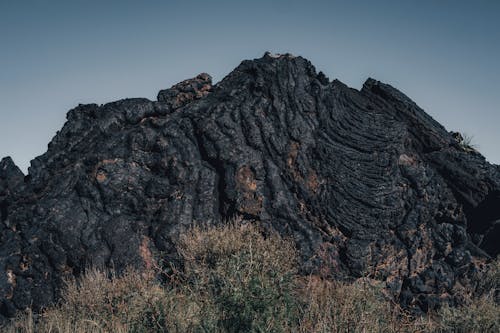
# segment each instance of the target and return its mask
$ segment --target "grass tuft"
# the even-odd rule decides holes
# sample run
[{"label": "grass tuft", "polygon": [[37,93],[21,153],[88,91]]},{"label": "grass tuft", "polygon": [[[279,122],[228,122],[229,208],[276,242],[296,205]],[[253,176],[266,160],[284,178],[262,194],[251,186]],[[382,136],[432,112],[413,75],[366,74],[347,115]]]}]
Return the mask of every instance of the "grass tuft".
[{"label": "grass tuft", "polygon": [[466,306],[456,308],[444,306],[436,313],[420,318],[413,318],[385,297],[380,282],[366,278],[359,279],[350,283],[330,280],[317,276],[300,276],[297,271],[298,255],[293,242],[273,233],[263,232],[257,225],[236,221],[221,226],[209,227],[195,227],[182,234],[176,246],[184,266],[175,272],[170,284],[162,286],[156,278],[157,271],[140,272],[130,269],[119,276],[109,271],[89,269],[79,280],[67,280],[61,302],[36,315],[29,310],[19,315],[1,331],[11,333],[84,333],[207,332],[292,332],[307,333],[359,332],[500,332],[500,308],[498,304],[500,265],[498,260],[492,263],[479,286],[481,296],[470,300]]}]

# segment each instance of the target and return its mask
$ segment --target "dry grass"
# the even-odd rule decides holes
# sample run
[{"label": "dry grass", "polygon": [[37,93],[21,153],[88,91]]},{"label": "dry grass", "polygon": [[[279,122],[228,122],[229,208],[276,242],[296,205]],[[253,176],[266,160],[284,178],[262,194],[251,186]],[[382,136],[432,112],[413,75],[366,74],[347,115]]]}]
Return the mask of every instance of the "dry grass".
[{"label": "dry grass", "polygon": [[351,283],[327,280],[316,276],[302,277],[297,274],[297,252],[292,242],[272,233],[264,234],[255,224],[246,224],[237,221],[223,226],[206,228],[196,227],[182,234],[177,245],[178,252],[184,263],[183,269],[177,272],[169,286],[161,285],[155,277],[157,272],[141,273],[130,269],[118,277],[111,272],[89,269],[80,279],[67,281],[61,302],[36,316],[31,312],[21,313],[2,333],[51,333],[194,332],[297,332],[301,333],[372,332],[500,332],[500,309],[494,298],[498,296],[500,265],[498,261],[493,263],[479,286],[484,292],[482,297],[470,300],[466,307],[456,308],[444,307],[430,318],[412,318],[384,297],[380,283],[369,279],[360,279]]},{"label": "dry grass", "polygon": [[475,300],[464,306],[453,308],[455,307],[444,306],[439,311],[439,332],[454,332],[458,333],[481,332],[500,332],[500,308],[490,296],[485,296]]},{"label": "dry grass", "polygon": [[307,333],[356,332],[431,332],[435,327],[434,323],[424,318],[412,318],[407,313],[391,302],[384,296],[380,282],[364,278],[351,283],[327,280],[312,276],[305,279],[301,288],[301,297],[304,302],[304,307],[298,332]]},{"label": "dry grass", "polygon": [[459,333],[478,332],[500,332],[500,273],[500,257],[489,264],[488,270],[482,276],[478,277],[479,281],[476,292],[479,296],[467,300],[465,305],[458,307],[443,306],[438,313],[439,330],[435,331],[444,332],[455,332]]},{"label": "dry grass", "polygon": [[90,269],[78,280],[67,280],[62,300],[59,305],[46,309],[37,319],[36,331],[33,318],[30,311],[22,315],[11,330],[19,332],[52,332],[56,333],[83,332],[129,332],[131,327],[130,323],[134,323],[141,318],[143,309],[147,308],[164,297],[165,291],[154,280],[152,274],[140,273],[128,269],[122,276],[117,277],[106,271],[101,271],[94,269]]}]

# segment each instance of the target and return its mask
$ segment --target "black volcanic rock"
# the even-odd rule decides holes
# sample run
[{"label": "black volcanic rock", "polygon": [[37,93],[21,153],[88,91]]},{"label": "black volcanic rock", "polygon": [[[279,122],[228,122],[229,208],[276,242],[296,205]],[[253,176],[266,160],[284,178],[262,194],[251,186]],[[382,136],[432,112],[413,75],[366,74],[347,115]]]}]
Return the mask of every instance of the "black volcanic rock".
[{"label": "black volcanic rock", "polygon": [[500,186],[500,167],[489,164],[478,152],[466,147],[402,93],[388,85],[369,79],[360,91],[349,88],[337,80],[331,82],[302,57],[266,54],[263,58],[243,62],[218,84],[212,86],[210,76],[203,74],[160,92],[156,102],[145,99],[127,99],[103,105],[81,105],[69,112],[66,123],[49,145],[47,153],[33,160],[26,179],[9,160],[3,160],[0,169],[0,198],[2,209],[0,256],[0,312],[4,317],[31,305],[36,309],[57,300],[63,277],[80,274],[88,265],[113,267],[119,270],[127,266],[148,267],[154,258],[175,258],[174,242],[179,233],[194,223],[215,224],[236,215],[259,222],[295,239],[302,257],[302,271],[340,278],[354,278],[367,275],[385,282],[392,294],[403,306],[433,307],[444,301],[457,302],[462,288],[474,285],[474,275],[488,259],[499,254]]},{"label": "black volcanic rock", "polygon": [[20,170],[14,163],[10,157],[5,157],[0,162],[0,221],[2,222],[7,219],[8,212],[8,208],[10,204],[12,199],[13,193],[19,190],[20,186],[24,180],[24,174]]},{"label": "black volcanic rock", "polygon": [[168,89],[159,91],[157,98],[159,102],[163,102],[173,108],[178,108],[192,102],[193,100],[202,98],[208,95],[212,88],[212,79],[210,75],[205,73],[201,73],[195,78],[186,80],[179,83]]}]

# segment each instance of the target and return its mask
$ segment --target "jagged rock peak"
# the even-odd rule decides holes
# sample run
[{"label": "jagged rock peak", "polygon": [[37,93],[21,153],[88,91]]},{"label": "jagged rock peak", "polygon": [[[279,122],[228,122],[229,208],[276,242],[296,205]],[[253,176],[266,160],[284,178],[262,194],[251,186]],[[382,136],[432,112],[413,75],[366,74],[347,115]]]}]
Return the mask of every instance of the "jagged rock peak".
[{"label": "jagged rock peak", "polygon": [[0,161],[0,169],[5,169],[10,165],[14,165],[14,163],[11,157],[9,156],[5,157],[3,157]]},{"label": "jagged rock peak", "polygon": [[[303,68],[304,73],[311,74],[316,77],[316,70],[310,61],[300,56],[295,56],[289,53],[281,54],[274,54],[268,51],[262,57],[251,60],[244,60],[234,71],[240,71],[247,68],[257,68],[259,67],[263,70],[272,70],[278,72],[292,72],[297,71],[297,69]],[[270,67],[267,65],[271,65]]]},{"label": "jagged rock peak", "polygon": [[[9,207],[13,199],[13,193],[20,191],[20,186],[24,180],[24,175],[19,168],[18,168],[10,157],[4,157],[0,162],[0,222],[3,222],[7,219]],[[1,231],[1,225],[0,228]]]},{"label": "jagged rock peak", "polygon": [[285,58],[292,59],[297,58],[297,57],[290,53],[281,54],[279,53],[273,53],[269,51],[266,51],[263,57],[266,58],[271,58],[276,59]]},{"label": "jagged rock peak", "polygon": [[312,63],[308,60],[300,56],[294,56],[290,54],[273,54],[267,51],[262,57],[250,60],[244,60],[230,73],[220,82],[216,86],[217,90],[226,92],[234,95],[238,91],[249,91],[255,95],[270,94],[274,94],[273,90],[282,87],[298,91],[304,89],[309,90],[311,86],[320,85],[325,86],[329,84],[329,80],[322,71],[318,73]]},{"label": "jagged rock peak", "polygon": [[200,99],[208,95],[212,89],[212,77],[206,73],[201,73],[194,78],[188,79],[176,84],[170,88],[159,92],[157,97],[158,101],[168,103],[173,108],[179,108],[197,99]]},{"label": "jagged rock peak", "polygon": [[19,169],[10,156],[8,156],[1,159],[0,164],[0,178],[15,177],[22,177],[24,176],[21,170]]}]

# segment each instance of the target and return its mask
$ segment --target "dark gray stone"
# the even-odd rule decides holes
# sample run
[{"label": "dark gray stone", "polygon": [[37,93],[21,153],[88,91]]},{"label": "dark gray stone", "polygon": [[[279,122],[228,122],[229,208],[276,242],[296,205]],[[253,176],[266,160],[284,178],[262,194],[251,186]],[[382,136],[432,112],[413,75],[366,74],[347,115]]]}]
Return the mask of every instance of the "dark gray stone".
[{"label": "dark gray stone", "polygon": [[157,102],[141,99],[129,99],[103,105],[81,105],[69,112],[66,124],[51,142],[45,154],[33,160],[26,179],[9,159],[2,160],[0,167],[0,200],[2,207],[0,254],[0,313],[5,317],[31,304],[36,309],[56,301],[64,276],[79,275],[89,265],[107,266],[120,270],[129,265],[141,268],[150,265],[151,256],[176,260],[174,242],[180,232],[194,223],[214,224],[238,214],[295,239],[302,258],[302,272],[322,274],[338,278],[353,278],[367,275],[383,281],[402,305],[428,309],[447,301],[458,302],[459,286],[474,285],[474,272],[491,257],[499,254],[500,186],[500,168],[490,164],[474,149],[464,149],[458,140],[402,93],[388,85],[369,78],[359,92],[335,80],[331,82],[302,57],[267,54],[260,59],[245,61],[214,87],[206,73],[159,93]]}]

